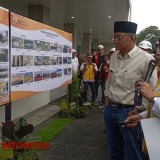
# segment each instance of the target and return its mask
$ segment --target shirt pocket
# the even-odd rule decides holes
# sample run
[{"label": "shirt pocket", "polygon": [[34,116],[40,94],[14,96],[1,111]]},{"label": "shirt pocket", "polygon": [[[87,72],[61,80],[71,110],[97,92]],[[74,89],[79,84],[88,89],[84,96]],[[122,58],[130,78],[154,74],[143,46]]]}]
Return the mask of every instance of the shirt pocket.
[{"label": "shirt pocket", "polygon": [[139,81],[139,77],[136,72],[125,72],[124,75],[123,86],[127,89],[134,90],[135,88],[135,83],[138,79]]},{"label": "shirt pocket", "polygon": [[114,86],[116,82],[116,78],[118,73],[118,70],[112,69],[110,69],[109,72],[109,77],[110,83],[113,87]]}]

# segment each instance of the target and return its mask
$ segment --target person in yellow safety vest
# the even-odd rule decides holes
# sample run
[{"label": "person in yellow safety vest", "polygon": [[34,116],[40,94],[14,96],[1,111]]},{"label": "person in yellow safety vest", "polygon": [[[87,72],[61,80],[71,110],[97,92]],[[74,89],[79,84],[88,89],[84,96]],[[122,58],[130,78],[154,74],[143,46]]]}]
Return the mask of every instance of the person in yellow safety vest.
[{"label": "person in yellow safety vest", "polygon": [[96,98],[95,82],[94,77],[98,70],[97,66],[96,64],[91,62],[92,57],[92,53],[91,55],[90,53],[86,55],[86,61],[82,63],[82,64],[80,68],[81,71],[83,75],[83,81],[84,89],[86,92],[84,99],[84,101],[88,102],[87,101],[87,96],[88,86],[89,86],[92,92],[92,102],[94,105]]}]

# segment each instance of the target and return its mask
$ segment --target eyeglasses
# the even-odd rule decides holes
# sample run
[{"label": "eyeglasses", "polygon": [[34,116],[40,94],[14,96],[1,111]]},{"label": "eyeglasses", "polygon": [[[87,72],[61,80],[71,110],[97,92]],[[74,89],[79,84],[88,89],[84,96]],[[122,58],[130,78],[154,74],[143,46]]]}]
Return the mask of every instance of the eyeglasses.
[{"label": "eyeglasses", "polygon": [[127,35],[114,35],[112,38],[113,43],[115,41],[119,42],[121,40],[125,37],[128,36],[130,36],[130,34],[125,34]]}]

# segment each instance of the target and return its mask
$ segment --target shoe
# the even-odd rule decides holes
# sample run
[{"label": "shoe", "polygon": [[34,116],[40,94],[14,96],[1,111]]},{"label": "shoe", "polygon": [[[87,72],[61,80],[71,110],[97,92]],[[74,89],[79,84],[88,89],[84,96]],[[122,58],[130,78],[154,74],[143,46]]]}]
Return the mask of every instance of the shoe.
[{"label": "shoe", "polygon": [[98,100],[98,98],[96,98],[95,102],[99,101]]},{"label": "shoe", "polygon": [[99,105],[103,105],[102,101],[101,103],[100,101]]},{"label": "shoe", "polygon": [[104,109],[104,105],[100,105],[102,106],[98,106],[98,108],[103,109]]},{"label": "shoe", "polygon": [[92,105],[97,106],[99,105],[96,100],[93,102],[92,101]]},{"label": "shoe", "polygon": [[91,105],[96,105],[96,101],[95,101],[91,103],[93,104]]}]

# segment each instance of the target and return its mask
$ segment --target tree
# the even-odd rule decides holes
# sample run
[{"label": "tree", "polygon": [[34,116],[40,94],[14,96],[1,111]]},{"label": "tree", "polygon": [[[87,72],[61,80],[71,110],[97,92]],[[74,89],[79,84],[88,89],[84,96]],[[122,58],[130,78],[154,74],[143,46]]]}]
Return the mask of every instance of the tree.
[{"label": "tree", "polygon": [[156,50],[155,43],[156,43],[158,38],[160,35],[160,31],[158,27],[156,26],[151,26],[147,28],[146,28],[139,32],[141,33],[137,34],[136,42],[137,44],[138,45],[141,41],[146,40],[150,42],[151,42],[153,50],[154,53]]}]

